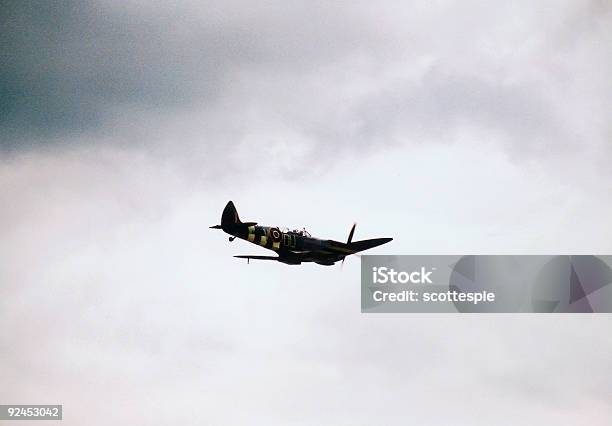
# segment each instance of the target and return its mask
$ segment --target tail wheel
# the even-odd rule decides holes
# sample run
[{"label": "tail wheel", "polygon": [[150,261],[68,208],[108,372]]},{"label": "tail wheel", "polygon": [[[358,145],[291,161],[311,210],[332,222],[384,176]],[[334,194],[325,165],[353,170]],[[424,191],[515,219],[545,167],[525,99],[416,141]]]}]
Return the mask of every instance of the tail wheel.
[{"label": "tail wheel", "polygon": [[277,228],[272,228],[270,231],[270,236],[273,242],[280,242],[281,240],[282,235],[279,229]]}]

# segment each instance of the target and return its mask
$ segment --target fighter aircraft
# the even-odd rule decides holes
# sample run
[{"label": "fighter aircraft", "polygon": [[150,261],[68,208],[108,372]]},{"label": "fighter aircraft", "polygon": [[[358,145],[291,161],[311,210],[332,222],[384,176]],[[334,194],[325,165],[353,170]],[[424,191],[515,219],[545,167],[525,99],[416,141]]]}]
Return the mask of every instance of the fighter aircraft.
[{"label": "fighter aircraft", "polygon": [[229,201],[222,212],[221,224],[209,227],[222,230],[232,236],[228,239],[231,243],[236,237],[277,252],[278,256],[239,255],[233,257],[251,260],[272,260],[291,265],[298,265],[304,262],[314,262],[321,265],[332,265],[339,261],[343,262],[346,256],[359,252],[390,242],[393,238],[380,238],[357,241],[351,241],[356,227],[354,223],[351,229],[346,243],[337,241],[314,238],[304,229],[291,231],[278,227],[258,226],[256,222],[241,222],[233,202]]}]

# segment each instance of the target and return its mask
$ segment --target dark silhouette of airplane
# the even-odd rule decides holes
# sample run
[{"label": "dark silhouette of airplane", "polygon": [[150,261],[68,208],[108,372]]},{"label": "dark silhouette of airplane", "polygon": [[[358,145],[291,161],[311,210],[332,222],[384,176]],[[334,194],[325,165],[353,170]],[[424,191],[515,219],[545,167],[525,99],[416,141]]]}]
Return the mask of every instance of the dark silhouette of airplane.
[{"label": "dark silhouette of airplane", "polygon": [[229,242],[233,241],[236,237],[246,240],[252,243],[277,252],[278,256],[238,255],[234,257],[247,259],[248,263],[251,259],[260,260],[271,260],[297,266],[303,262],[313,262],[323,265],[332,265],[336,262],[344,260],[346,256],[372,248],[390,242],[393,238],[380,238],[357,241],[352,241],[356,223],[352,226],[346,243],[332,240],[325,240],[312,237],[305,229],[289,231],[278,227],[258,226],[256,222],[241,222],[233,202],[229,201],[223,211],[220,225],[210,226],[214,229],[220,229],[231,235]]}]

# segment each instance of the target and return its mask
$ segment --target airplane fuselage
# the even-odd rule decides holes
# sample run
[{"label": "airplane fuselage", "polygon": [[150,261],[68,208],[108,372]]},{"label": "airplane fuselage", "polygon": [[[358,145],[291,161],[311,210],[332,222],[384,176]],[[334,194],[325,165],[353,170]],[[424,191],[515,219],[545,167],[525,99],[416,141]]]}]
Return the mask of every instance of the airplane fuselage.
[{"label": "airplane fuselage", "polygon": [[348,255],[384,244],[392,240],[391,238],[381,238],[356,241],[352,241],[355,225],[353,225],[346,243],[333,240],[314,238],[304,230],[287,231],[278,227],[266,226],[261,226],[254,222],[241,222],[233,202],[229,201],[222,213],[221,224],[211,227],[217,229],[221,229],[232,236],[229,241],[239,238],[275,252],[279,256],[239,255],[234,257],[262,260],[273,260],[288,264],[296,265],[305,262],[314,262],[324,265],[332,265],[336,262],[342,260]]},{"label": "airplane fuselage", "polygon": [[343,243],[332,240],[325,240],[303,235],[298,231],[283,231],[279,227],[254,225],[242,226],[238,225],[233,229],[224,230],[229,234],[278,253],[280,257],[286,259],[287,263],[312,262],[316,262],[324,264],[332,264],[337,261],[342,259],[348,254],[354,253],[349,248],[342,247]]}]

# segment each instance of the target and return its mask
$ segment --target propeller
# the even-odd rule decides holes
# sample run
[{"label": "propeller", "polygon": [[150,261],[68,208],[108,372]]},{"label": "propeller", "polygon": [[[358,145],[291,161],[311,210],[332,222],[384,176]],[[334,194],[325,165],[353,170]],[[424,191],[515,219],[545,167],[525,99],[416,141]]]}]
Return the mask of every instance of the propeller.
[{"label": "propeller", "polygon": [[[353,223],[353,224],[349,233],[349,235],[347,241],[347,245],[351,243],[354,233],[356,227],[356,223]],[[341,269],[343,268],[345,257],[342,260],[341,265]]]},{"label": "propeller", "polygon": [[347,244],[350,244],[352,240],[356,225],[356,223],[353,223],[353,224],[348,237]]}]

